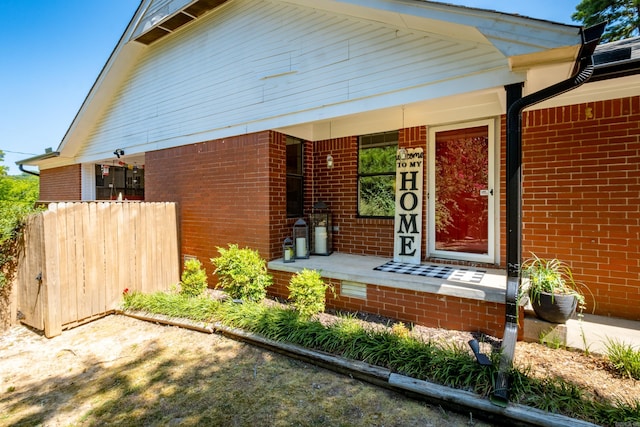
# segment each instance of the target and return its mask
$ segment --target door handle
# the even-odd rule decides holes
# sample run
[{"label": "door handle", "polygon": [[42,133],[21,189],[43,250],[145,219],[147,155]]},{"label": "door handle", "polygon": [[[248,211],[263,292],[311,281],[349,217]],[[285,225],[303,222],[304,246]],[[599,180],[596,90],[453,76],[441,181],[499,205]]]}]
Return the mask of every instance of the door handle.
[{"label": "door handle", "polygon": [[480,196],[486,196],[493,195],[493,189],[488,190],[486,189],[482,189],[484,190],[480,190]]}]

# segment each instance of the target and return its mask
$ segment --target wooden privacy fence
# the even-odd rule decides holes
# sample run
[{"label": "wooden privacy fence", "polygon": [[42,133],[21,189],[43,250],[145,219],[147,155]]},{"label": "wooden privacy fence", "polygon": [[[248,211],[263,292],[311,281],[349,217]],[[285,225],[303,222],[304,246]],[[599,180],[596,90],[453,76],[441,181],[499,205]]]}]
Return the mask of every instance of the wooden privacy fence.
[{"label": "wooden privacy fence", "polygon": [[30,217],[25,232],[25,246],[19,257],[15,289],[17,293],[18,315],[25,324],[44,331],[47,337],[59,335],[61,331],[113,312],[119,307],[125,289],[147,293],[166,289],[178,282],[180,265],[178,250],[176,208],[173,203],[105,202],[49,203],[48,210]]}]

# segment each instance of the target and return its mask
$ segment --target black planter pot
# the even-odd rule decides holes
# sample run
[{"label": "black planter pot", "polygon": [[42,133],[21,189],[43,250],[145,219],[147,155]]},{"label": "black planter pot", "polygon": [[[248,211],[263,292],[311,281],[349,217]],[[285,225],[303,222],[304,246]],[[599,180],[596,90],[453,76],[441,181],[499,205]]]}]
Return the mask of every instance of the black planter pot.
[{"label": "black planter pot", "polygon": [[538,298],[531,298],[531,304],[536,315],[542,319],[554,323],[566,323],[567,320],[572,317],[576,310],[577,304],[577,298],[573,295],[553,294],[542,292]]}]

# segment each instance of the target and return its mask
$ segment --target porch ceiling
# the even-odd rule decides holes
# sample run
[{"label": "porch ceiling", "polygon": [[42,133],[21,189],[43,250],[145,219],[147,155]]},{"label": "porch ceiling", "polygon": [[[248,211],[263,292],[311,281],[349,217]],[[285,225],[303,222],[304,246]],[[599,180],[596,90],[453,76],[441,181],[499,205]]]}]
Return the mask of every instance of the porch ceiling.
[{"label": "porch ceiling", "polygon": [[268,268],[275,271],[298,272],[305,268],[319,270],[323,277],[333,279],[388,287],[462,298],[491,302],[504,303],[506,286],[506,274],[504,270],[480,268],[476,269],[464,267],[458,267],[485,272],[480,283],[475,284],[459,281],[405,274],[377,271],[373,269],[382,265],[391,260],[387,258],[339,253],[334,253],[329,256],[313,256],[308,259],[296,259],[294,263],[284,263],[282,259],[274,260],[268,263]]},{"label": "porch ceiling", "polygon": [[373,133],[424,125],[430,126],[475,120],[480,118],[495,117],[506,114],[506,97],[504,87],[500,86],[495,88],[434,99],[356,114],[346,115],[330,119],[284,127],[274,129],[279,132],[310,141],[314,141]]}]

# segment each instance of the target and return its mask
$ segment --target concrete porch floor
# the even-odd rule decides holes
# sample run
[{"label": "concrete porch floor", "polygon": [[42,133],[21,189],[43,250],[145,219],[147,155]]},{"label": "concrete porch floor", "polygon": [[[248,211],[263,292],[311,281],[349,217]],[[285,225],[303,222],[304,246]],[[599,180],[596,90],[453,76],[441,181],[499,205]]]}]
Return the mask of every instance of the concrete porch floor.
[{"label": "concrete porch floor", "polygon": [[308,259],[297,259],[292,263],[284,263],[282,259],[274,260],[268,263],[268,268],[276,271],[297,272],[305,268],[321,271],[323,277],[352,282],[370,284],[437,294],[478,300],[504,303],[505,299],[506,279],[506,274],[504,270],[447,265],[457,271],[479,271],[484,272],[480,283],[470,283],[463,280],[446,279],[378,271],[373,270],[391,260],[390,258],[356,255],[340,253],[334,253],[328,256],[312,256]]},{"label": "concrete porch floor", "polygon": [[[466,283],[462,281],[378,271],[373,269],[384,264],[391,258],[335,253],[328,256],[312,256],[308,259],[297,259],[292,263],[284,263],[281,258],[268,263],[268,269],[295,273],[305,268],[319,270],[324,277],[349,282],[378,285],[486,301],[505,302],[506,270],[464,267],[451,265],[454,269],[475,270],[485,272],[479,284]],[[587,347],[591,353],[603,354],[608,340],[615,340],[629,344],[640,350],[640,322],[636,321],[585,314],[582,320],[571,319],[564,325],[553,324],[536,318],[532,310],[525,308],[524,329],[524,340],[538,342],[543,338],[551,343],[566,347],[583,350]]]}]

